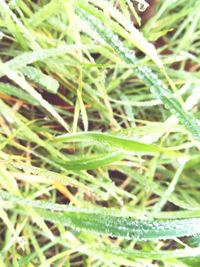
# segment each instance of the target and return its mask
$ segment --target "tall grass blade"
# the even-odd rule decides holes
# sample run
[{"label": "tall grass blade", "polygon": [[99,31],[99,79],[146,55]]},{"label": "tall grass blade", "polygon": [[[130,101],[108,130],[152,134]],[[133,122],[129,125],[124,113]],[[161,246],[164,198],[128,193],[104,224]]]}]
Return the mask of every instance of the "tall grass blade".
[{"label": "tall grass blade", "polygon": [[[196,139],[200,141],[200,127],[197,120],[192,113],[188,113],[181,105],[178,101],[175,95],[174,96],[167,87],[158,77],[155,73],[153,73],[151,69],[146,66],[140,66],[138,67],[133,67],[136,75],[141,79],[149,86],[152,93],[163,102],[163,103],[172,113],[176,115],[189,131]],[[98,19],[94,16],[90,14],[82,8],[77,7],[76,9],[79,16],[86,22],[87,22],[92,29],[97,32],[106,43],[113,48],[113,49],[120,57],[124,61],[129,64],[134,64],[138,63],[138,60],[129,49],[127,49],[124,45],[119,39],[117,35],[113,33],[110,29],[105,27],[103,23]]]},{"label": "tall grass blade", "polygon": [[138,152],[142,153],[151,154],[161,153],[174,157],[181,156],[181,154],[179,154],[170,150],[171,149],[164,148],[154,145],[137,142],[130,139],[120,137],[105,133],[91,132],[83,132],[79,133],[76,133],[63,135],[59,136],[54,139],[55,142],[83,142],[87,141],[92,143],[93,144],[94,142],[98,144],[103,147],[105,147],[105,145],[109,145],[105,148],[115,148],[128,152]]},{"label": "tall grass blade", "polygon": [[40,201],[28,200],[13,196],[1,190],[0,193],[0,197],[5,200],[14,204],[30,206],[36,208],[37,213],[45,220],[55,223],[62,224],[77,230],[93,232],[99,234],[108,235],[114,237],[119,237],[127,239],[145,240],[160,239],[167,239],[186,236],[192,236],[200,234],[200,230],[199,226],[200,222],[200,217],[193,218],[179,219],[151,220],[140,220],[128,217],[114,215],[108,215],[109,210],[96,211],[92,209],[89,210],[77,208],[67,208],[63,205]]}]

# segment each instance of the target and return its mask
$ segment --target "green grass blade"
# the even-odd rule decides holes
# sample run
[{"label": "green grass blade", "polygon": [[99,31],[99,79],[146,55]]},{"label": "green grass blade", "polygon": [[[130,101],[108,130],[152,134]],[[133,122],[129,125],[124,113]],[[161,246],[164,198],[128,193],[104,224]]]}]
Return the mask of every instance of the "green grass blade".
[{"label": "green grass blade", "polygon": [[185,219],[175,220],[156,221],[142,220],[136,220],[129,218],[113,216],[107,216],[99,214],[94,213],[80,212],[81,211],[76,212],[56,213],[54,212],[41,210],[39,213],[43,219],[48,220],[55,223],[60,223],[78,230],[87,231],[107,235],[114,237],[121,237],[127,239],[145,240],[158,239],[168,239],[177,237],[190,236],[196,235],[200,234],[200,230],[198,226],[200,223],[200,218]]},{"label": "green grass blade", "polygon": [[35,207],[38,214],[45,220],[55,223],[62,224],[77,230],[93,232],[99,234],[108,235],[114,237],[119,237],[127,239],[145,240],[160,239],[169,239],[177,237],[200,235],[200,230],[199,226],[200,222],[200,217],[183,219],[149,220],[140,220],[129,217],[119,216],[108,215],[109,210],[96,211],[92,209],[89,210],[77,208],[67,208],[63,205],[39,201],[28,200],[13,196],[1,190],[0,193],[0,197],[4,200],[11,202],[14,204],[30,206]]},{"label": "green grass blade", "polygon": [[23,74],[26,77],[37,84],[45,90],[51,93],[57,94],[56,93],[58,92],[59,84],[57,81],[50,76],[46,75],[39,70],[33,67],[28,66],[24,66],[26,67],[20,68],[20,70]]},{"label": "green grass blade", "polygon": [[[74,51],[81,49],[88,49],[98,47],[94,45],[80,45],[82,46],[76,45],[67,45],[65,46],[59,46],[56,48],[43,49],[39,49],[38,51],[29,52],[25,52],[6,62],[4,62],[4,64],[7,68],[11,68],[13,70],[18,70],[26,66],[27,65],[32,64],[38,61],[41,61],[46,62],[47,59],[56,57],[61,56],[64,54],[73,52]],[[4,74],[5,73],[0,70],[0,78],[4,75]]]},{"label": "green grass blade", "polygon": [[31,165],[22,163],[12,163],[11,165],[17,168],[18,169],[31,173],[35,175],[41,176],[41,180],[43,176],[44,177],[53,182],[57,182],[61,183],[65,185],[69,185],[70,184],[77,187],[88,189],[85,185],[75,180],[70,178],[65,175],[50,171],[42,169],[42,168],[35,167]]},{"label": "green grass blade", "polygon": [[136,258],[147,259],[168,260],[166,259],[177,258],[196,257],[200,255],[200,249],[198,248],[192,248],[188,247],[183,249],[169,250],[163,250],[157,251],[159,250],[149,251],[133,249],[119,249],[115,247],[117,246],[102,246],[97,248],[94,244],[93,248],[96,253],[98,253],[98,251],[103,253],[103,255],[107,255],[113,259],[114,255],[120,257],[123,263],[123,259],[128,259],[132,262],[134,262]]},{"label": "green grass blade", "polygon": [[104,148],[106,144],[108,146],[105,148],[115,148],[128,152],[137,152],[149,154],[160,153],[166,154],[166,155],[174,157],[181,156],[180,154],[174,152],[169,149],[164,148],[154,145],[137,142],[130,139],[119,137],[109,134],[105,133],[93,132],[83,132],[79,133],[76,133],[63,135],[59,136],[54,139],[55,142],[83,142],[87,141],[93,143],[95,142]]},{"label": "green grass blade", "polygon": [[39,105],[38,101],[37,101],[32,97],[30,95],[23,91],[19,88],[12,85],[0,82],[0,93],[1,93],[12,96],[12,97],[16,97],[29,103],[33,105]]},{"label": "green grass blade", "polygon": [[29,22],[31,26],[31,27],[35,28],[36,27],[40,24],[45,20],[47,19],[54,14],[59,12],[61,10],[62,2],[64,1],[60,0],[51,0],[50,2],[41,8],[40,8],[38,12],[34,13],[34,14],[31,18]]},{"label": "green grass blade", "polygon": [[121,152],[110,152],[108,153],[103,153],[99,155],[91,156],[87,158],[88,157],[81,157],[81,159],[73,160],[66,161],[62,163],[58,162],[58,163],[64,167],[69,170],[75,170],[73,171],[82,170],[88,170],[95,169],[101,167],[106,166],[119,160],[126,156]]}]

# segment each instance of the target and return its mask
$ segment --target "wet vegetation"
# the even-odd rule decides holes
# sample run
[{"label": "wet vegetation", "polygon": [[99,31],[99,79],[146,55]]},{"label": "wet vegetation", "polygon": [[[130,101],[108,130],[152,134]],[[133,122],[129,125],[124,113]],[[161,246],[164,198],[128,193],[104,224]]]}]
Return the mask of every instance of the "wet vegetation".
[{"label": "wet vegetation", "polygon": [[199,195],[200,163],[200,114],[199,110],[200,66],[200,2],[195,0],[156,1],[104,0],[42,0],[38,1],[22,0],[10,1],[0,0],[0,51],[1,55],[0,68],[0,182],[0,266],[24,267],[77,266],[190,267],[200,267],[200,199]]}]

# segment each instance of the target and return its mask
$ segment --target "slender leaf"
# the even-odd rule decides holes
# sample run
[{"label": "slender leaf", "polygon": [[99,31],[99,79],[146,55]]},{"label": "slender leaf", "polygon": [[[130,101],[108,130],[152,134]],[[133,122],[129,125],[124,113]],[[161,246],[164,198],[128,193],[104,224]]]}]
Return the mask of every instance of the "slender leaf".
[{"label": "slender leaf", "polygon": [[[66,208],[65,205],[62,205],[39,201],[28,200],[21,198],[15,197],[3,191],[0,191],[0,197],[4,200],[6,200],[15,204],[26,205],[33,207],[38,207],[37,211],[44,220],[68,226],[76,230],[87,231],[114,237],[119,237],[127,239],[145,240],[158,239],[167,239],[186,236],[192,236],[200,234],[200,230],[199,226],[200,222],[200,217],[183,219],[147,220],[140,220],[129,217],[108,215],[108,210],[99,212],[92,209],[88,210],[76,208]],[[57,210],[63,211],[61,213]]]},{"label": "slender leaf", "polygon": [[[178,155],[180,156],[182,155],[175,152],[174,152],[169,149],[163,148],[155,145],[147,144],[142,143],[133,141],[130,139],[120,137],[105,133],[91,132],[80,132],[82,133],[68,134],[59,136],[55,138],[56,143],[57,142],[84,142],[86,141],[94,143],[95,142],[104,148],[115,148],[128,152],[137,152],[149,154],[156,153],[162,153],[173,157],[173,156],[177,157]],[[110,146],[105,146],[105,145],[109,145]]]},{"label": "slender leaf", "polygon": [[51,93],[57,94],[56,93],[58,92],[59,84],[57,81],[50,76],[46,75],[39,70],[33,67],[28,66],[24,66],[26,67],[20,68],[20,70],[24,75],[25,76],[40,86],[47,91]]},{"label": "slender leaf", "polygon": [[30,95],[23,91],[19,88],[9,84],[3,83],[1,81],[0,86],[0,92],[7,95],[13,96],[26,101],[27,102],[34,105],[39,105],[38,101],[37,101],[32,97]]}]

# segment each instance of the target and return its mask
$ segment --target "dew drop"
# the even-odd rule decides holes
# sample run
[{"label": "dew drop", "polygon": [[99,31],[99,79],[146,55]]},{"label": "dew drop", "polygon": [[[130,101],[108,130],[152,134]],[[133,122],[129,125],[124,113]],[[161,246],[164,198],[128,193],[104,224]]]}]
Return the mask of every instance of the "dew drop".
[{"label": "dew drop", "polygon": [[4,33],[0,31],[0,40],[4,37]]},{"label": "dew drop", "polygon": [[149,6],[149,4],[147,2],[143,1],[141,2],[139,2],[138,5],[138,10],[141,12],[147,11],[146,10]]},{"label": "dew drop", "polygon": [[24,237],[21,236],[17,238],[17,240],[22,249],[22,250],[26,250],[25,249],[26,242]]}]

